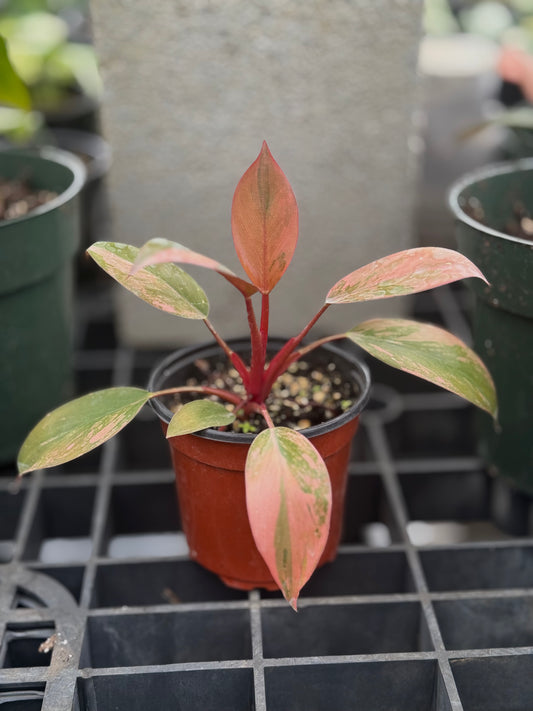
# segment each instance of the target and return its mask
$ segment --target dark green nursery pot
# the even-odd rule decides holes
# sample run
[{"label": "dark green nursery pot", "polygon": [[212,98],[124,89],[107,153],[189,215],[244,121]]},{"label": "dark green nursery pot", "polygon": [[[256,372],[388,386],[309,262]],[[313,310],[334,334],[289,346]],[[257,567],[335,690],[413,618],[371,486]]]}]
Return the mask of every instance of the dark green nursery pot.
[{"label": "dark green nursery pot", "polygon": [[71,395],[72,355],[73,258],[79,245],[79,217],[77,197],[85,181],[85,170],[81,161],[71,154],[52,148],[44,148],[39,151],[12,150],[0,152],[0,177],[5,178],[26,178],[33,187],[57,192],[59,196],[25,216],[0,223],[0,462],[5,463],[14,459],[21,443],[28,432],[44,414]]},{"label": "dark green nursery pot", "polygon": [[[533,495],[533,241],[513,235],[510,222],[521,207],[533,218],[533,158],[489,167],[465,177],[453,186],[450,195],[450,205],[456,217],[456,232],[459,250],[477,264],[490,283],[490,287],[477,280],[470,280],[475,296],[473,319],[474,347],[491,372],[495,382],[499,401],[499,425],[495,428],[490,417],[479,415],[480,449],[492,472],[502,477],[519,490]],[[480,207],[482,212],[471,214]]]}]

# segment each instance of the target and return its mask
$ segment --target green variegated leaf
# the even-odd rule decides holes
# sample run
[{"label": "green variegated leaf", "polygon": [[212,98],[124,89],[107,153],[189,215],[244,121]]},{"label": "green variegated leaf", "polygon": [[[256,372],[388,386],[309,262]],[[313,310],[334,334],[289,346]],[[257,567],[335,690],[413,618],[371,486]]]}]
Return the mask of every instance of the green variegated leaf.
[{"label": "green variegated leaf", "polygon": [[254,440],[248,453],[245,470],[246,494],[248,517],[256,545],[284,596],[295,609],[299,592],[316,568],[327,541],[329,531],[331,510],[331,486],[326,465],[313,445],[303,434],[287,428],[277,427],[262,431]]},{"label": "green variegated leaf", "polygon": [[136,273],[140,269],[147,266],[169,262],[190,264],[210,269],[216,271],[240,291],[245,296],[250,296],[257,292],[257,288],[234,274],[231,270],[215,260],[191,250],[175,242],[158,238],[151,240],[141,247],[131,273]]},{"label": "green variegated leaf", "polygon": [[480,270],[468,259],[456,251],[444,248],[422,247],[402,251],[377,260],[349,274],[334,285],[326,296],[326,303],[330,304],[351,303],[392,297],[420,292],[468,277],[477,277],[486,281]]},{"label": "green variegated leaf", "polygon": [[196,400],[185,404],[175,413],[170,422],[166,434],[167,438],[174,436],[178,436],[192,433],[200,431],[210,427],[218,427],[231,424],[235,419],[235,415],[227,410],[221,403],[208,400]]},{"label": "green variegated leaf", "polygon": [[115,387],[85,395],[63,405],[46,415],[33,429],[27,437],[20,450],[17,463],[19,475],[38,469],[56,466],[72,460],[99,446],[119,432],[132,419],[151,396],[149,392],[139,388],[129,387]]},{"label": "green variegated leaf", "polygon": [[137,247],[125,244],[110,242],[97,242],[87,250],[91,257],[109,274],[124,287],[149,304],[163,311],[189,319],[205,319],[209,311],[209,303],[205,293],[191,276],[174,264],[163,264],[147,267],[132,275],[131,271],[139,252]]},{"label": "green variegated leaf", "polygon": [[356,343],[376,358],[394,367],[417,376],[463,397],[495,417],[497,412],[497,398],[491,376],[479,357],[458,338],[445,330],[429,324],[425,324],[403,319],[374,319],[364,322],[347,332],[346,336]]},{"label": "green variegated leaf", "polygon": [[0,35],[0,103],[8,105],[26,111],[30,111],[32,107],[31,97],[26,86],[14,68],[9,58],[6,42],[4,38]]}]

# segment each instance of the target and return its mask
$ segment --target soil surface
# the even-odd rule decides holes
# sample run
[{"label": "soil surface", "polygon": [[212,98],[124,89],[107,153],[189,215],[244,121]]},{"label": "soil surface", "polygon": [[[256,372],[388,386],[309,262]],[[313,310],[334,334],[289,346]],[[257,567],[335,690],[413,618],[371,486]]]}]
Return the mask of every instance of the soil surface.
[{"label": "soil surface", "polygon": [[471,218],[482,224],[514,237],[523,239],[533,241],[533,215],[520,200],[514,201],[512,213],[502,224],[496,225],[488,223],[485,217],[485,213],[482,203],[476,198],[470,198],[463,209]]},{"label": "soil surface", "polygon": [[20,179],[8,179],[0,177],[0,221],[8,220],[24,216],[39,206],[44,204],[57,197],[57,193],[51,191],[36,189],[32,188],[28,181]]},{"label": "soil surface", "polygon": [[[318,364],[303,360],[295,363],[275,382],[271,393],[266,401],[267,408],[275,425],[300,430],[329,420],[341,414],[352,405],[359,395],[357,384],[342,374],[334,363]],[[245,391],[241,379],[236,370],[224,360],[202,360],[195,361],[196,374],[189,378],[183,384],[189,386],[208,386],[226,389],[244,397]],[[244,420],[238,417],[230,427],[236,432],[247,433],[256,433],[267,428],[266,423],[261,415],[252,413],[250,417]],[[206,398],[201,394],[188,393],[175,395],[166,399],[167,406],[175,412],[181,404],[199,398]],[[209,397],[213,400],[222,402],[229,411],[233,411],[234,406],[214,396]]]}]

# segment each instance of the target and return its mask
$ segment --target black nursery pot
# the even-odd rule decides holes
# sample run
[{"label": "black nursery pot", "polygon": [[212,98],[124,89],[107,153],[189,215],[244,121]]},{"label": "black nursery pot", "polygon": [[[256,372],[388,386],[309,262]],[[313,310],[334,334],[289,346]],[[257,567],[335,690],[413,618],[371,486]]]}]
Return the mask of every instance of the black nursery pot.
[{"label": "black nursery pot", "polygon": [[79,244],[79,225],[78,196],[86,178],[83,163],[70,153],[48,147],[40,150],[9,150],[0,152],[0,176],[9,179],[25,177],[34,188],[57,192],[57,197],[23,216],[0,223],[0,464],[13,460],[23,439],[39,419],[70,396],[72,388],[73,282],[73,260]]},{"label": "black nursery pot", "polygon": [[[97,134],[79,130],[64,128],[58,128],[51,131],[54,142],[61,149],[71,152],[84,162],[86,170],[86,180],[80,195],[81,243],[81,251],[85,251],[94,241],[105,241],[109,239],[110,229],[110,209],[105,182],[105,178],[111,166],[112,153],[110,144]],[[93,265],[92,260],[84,261],[88,264]]]},{"label": "black nursery pot", "polygon": [[478,414],[480,451],[492,473],[501,477],[519,491],[533,493],[533,241],[512,235],[511,225],[516,212],[523,209],[527,215],[533,216],[533,158],[520,161],[488,167],[465,177],[453,186],[450,195],[450,206],[456,217],[456,233],[459,250],[474,262],[484,274],[490,286],[477,279],[469,280],[475,296],[473,317],[474,347],[489,369],[495,382],[499,402],[498,425],[494,425],[491,418],[483,414]]}]

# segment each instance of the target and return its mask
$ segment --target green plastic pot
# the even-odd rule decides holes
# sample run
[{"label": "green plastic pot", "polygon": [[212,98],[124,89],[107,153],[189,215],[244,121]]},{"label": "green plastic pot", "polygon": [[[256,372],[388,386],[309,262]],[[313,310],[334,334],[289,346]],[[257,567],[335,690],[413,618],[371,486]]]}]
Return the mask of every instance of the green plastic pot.
[{"label": "green plastic pot", "polygon": [[[470,285],[475,295],[473,317],[474,347],[489,369],[495,381],[499,402],[498,426],[488,417],[479,414],[480,452],[487,462],[490,472],[501,477],[519,491],[533,494],[533,242],[507,234],[505,229],[518,201],[533,215],[533,158],[492,166],[466,176],[451,188],[450,205],[456,217],[456,233],[459,250],[477,264],[489,281],[490,287],[477,280],[472,280]],[[464,210],[477,201],[483,207],[483,223],[474,219]]]},{"label": "green plastic pot", "polygon": [[79,217],[77,197],[85,181],[85,170],[81,161],[74,156],[54,148],[44,148],[39,151],[11,150],[0,152],[0,175],[5,178],[26,177],[34,187],[56,192],[59,196],[25,216],[0,223],[0,462],[5,463],[14,459],[21,443],[28,432],[41,417],[70,396],[72,387],[73,259],[79,244]]}]

